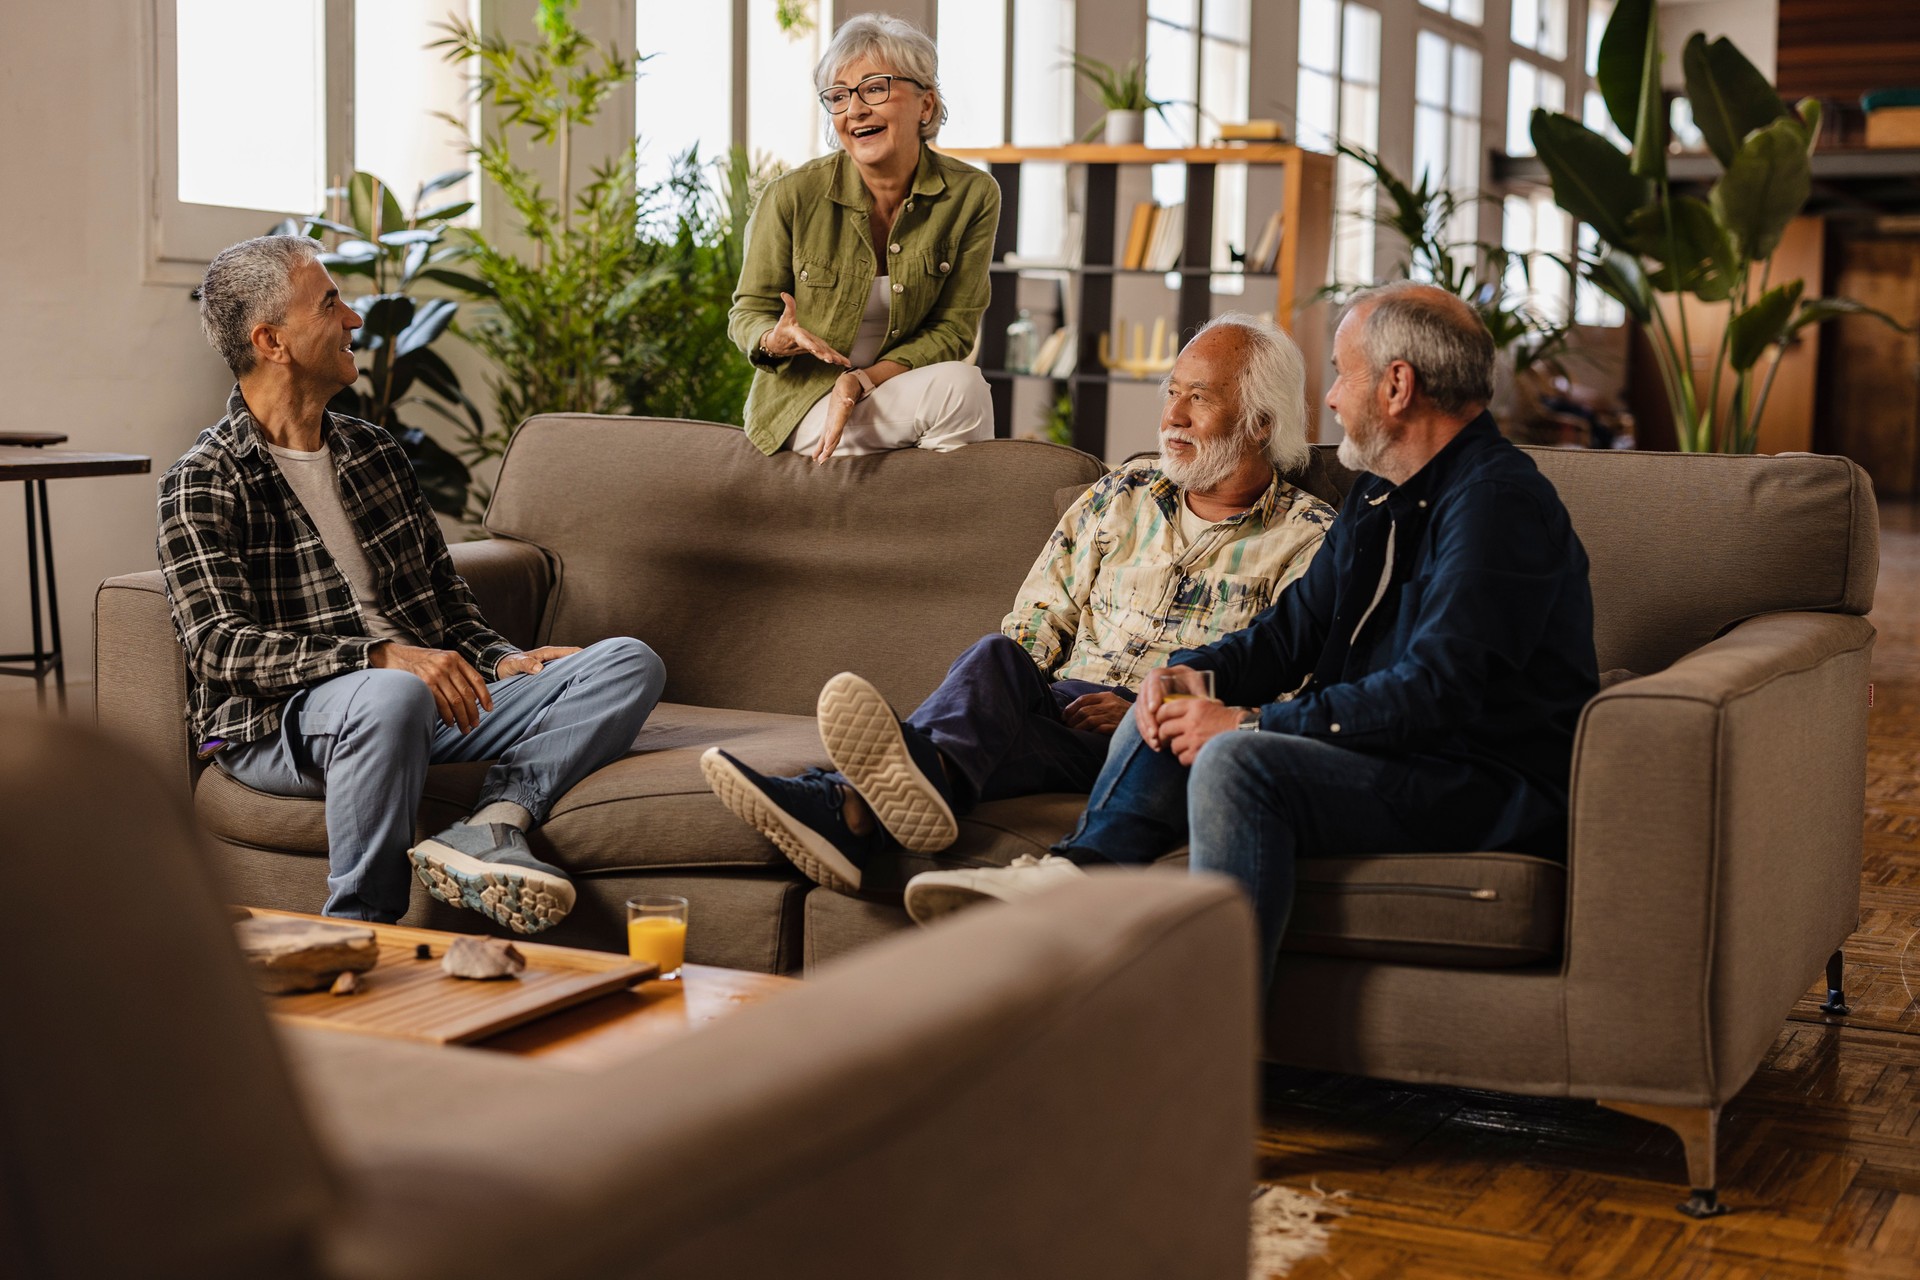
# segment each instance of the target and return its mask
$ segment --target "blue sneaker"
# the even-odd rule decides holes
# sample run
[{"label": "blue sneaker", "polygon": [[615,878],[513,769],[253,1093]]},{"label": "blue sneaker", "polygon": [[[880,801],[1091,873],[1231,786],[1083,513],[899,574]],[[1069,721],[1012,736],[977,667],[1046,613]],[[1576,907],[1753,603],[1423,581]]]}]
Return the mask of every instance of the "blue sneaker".
[{"label": "blue sneaker", "polygon": [[535,934],[553,926],[566,916],[576,901],[575,889],[564,872],[534,857],[524,832],[508,824],[471,825],[461,821],[407,851],[416,872],[434,898],[454,906],[474,910],[520,934]]},{"label": "blue sneaker", "polygon": [[818,728],[828,757],[889,833],[907,849],[922,853],[935,853],[949,848],[959,836],[951,793],[937,748],[923,734],[900,721],[883,695],[867,680],[853,673],[840,673],[824,684],[817,703]]},{"label": "blue sneaker", "polygon": [[791,778],[763,776],[716,747],[701,756],[701,770],[715,794],[730,810],[769,839],[810,880],[832,890],[851,894],[860,890],[864,868],[882,841],[879,829],[858,835],[845,824],[842,783],[827,771],[815,768]]}]

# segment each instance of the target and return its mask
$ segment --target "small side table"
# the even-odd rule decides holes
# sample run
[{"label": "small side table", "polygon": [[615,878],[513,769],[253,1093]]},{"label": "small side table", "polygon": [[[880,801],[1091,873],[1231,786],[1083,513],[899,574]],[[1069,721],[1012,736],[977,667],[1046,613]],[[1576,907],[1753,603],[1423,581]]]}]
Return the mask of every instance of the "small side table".
[{"label": "small side table", "polygon": [[[0,655],[0,674],[34,678],[41,706],[45,703],[44,677],[50,673],[54,676],[60,710],[65,711],[64,667],[46,482],[50,479],[121,474],[145,474],[151,469],[151,459],[140,455],[68,451],[50,448],[69,439],[65,434],[49,432],[0,432],[0,482],[19,481],[24,483],[32,637],[32,652]],[[47,631],[43,636],[41,583],[44,572]]]}]

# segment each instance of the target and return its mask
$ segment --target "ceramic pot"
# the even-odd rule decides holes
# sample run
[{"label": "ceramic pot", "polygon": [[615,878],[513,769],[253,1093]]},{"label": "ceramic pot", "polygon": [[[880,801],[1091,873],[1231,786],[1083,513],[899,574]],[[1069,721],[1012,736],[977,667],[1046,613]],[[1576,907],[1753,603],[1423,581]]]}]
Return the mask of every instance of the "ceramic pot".
[{"label": "ceramic pot", "polygon": [[1104,142],[1109,145],[1137,145],[1142,142],[1144,133],[1144,112],[1136,111],[1110,110],[1104,118]]}]

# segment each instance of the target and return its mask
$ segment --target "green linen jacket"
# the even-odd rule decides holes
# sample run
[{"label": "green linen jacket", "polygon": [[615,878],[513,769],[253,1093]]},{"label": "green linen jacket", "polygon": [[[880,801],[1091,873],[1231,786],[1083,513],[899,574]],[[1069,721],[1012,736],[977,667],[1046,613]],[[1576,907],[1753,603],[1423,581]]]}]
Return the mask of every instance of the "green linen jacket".
[{"label": "green linen jacket", "polygon": [[[758,344],[782,314],[782,291],[795,297],[797,323],[840,352],[850,351],[878,268],[869,236],[870,197],[851,157],[836,150],[779,178],[764,191],[749,224],[746,255],[730,314],[729,336],[756,367],[744,413],[746,434],[764,454],[778,452],[811,406],[830,389],[841,370],[806,354],[777,358],[762,354]],[[989,293],[989,269],[1000,204],[999,185],[989,174],[923,146],[913,183],[894,225],[887,272],[893,284],[888,338],[878,358],[913,368],[964,358],[971,352]]]}]

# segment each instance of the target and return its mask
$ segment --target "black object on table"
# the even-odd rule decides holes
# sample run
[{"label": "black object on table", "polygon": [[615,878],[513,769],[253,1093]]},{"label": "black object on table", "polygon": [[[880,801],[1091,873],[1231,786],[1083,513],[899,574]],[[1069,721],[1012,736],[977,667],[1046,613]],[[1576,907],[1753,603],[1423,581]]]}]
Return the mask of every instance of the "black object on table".
[{"label": "black object on table", "polygon": [[[120,474],[142,474],[150,471],[150,458],[140,455],[70,451],[47,447],[66,442],[67,435],[51,432],[0,432],[0,482],[19,481],[24,483],[32,637],[32,651],[0,655],[0,674],[34,678],[40,703],[44,706],[44,677],[53,673],[61,711],[66,707],[61,636],[46,482],[50,479]],[[41,582],[44,572],[46,628],[43,633]]]}]

